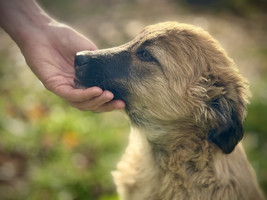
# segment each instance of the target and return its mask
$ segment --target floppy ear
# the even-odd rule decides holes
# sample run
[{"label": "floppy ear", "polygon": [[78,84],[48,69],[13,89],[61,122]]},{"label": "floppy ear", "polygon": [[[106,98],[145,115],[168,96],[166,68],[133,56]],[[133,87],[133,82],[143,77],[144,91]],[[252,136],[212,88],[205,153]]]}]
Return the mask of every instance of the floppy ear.
[{"label": "floppy ear", "polygon": [[[222,96],[212,101],[211,105],[210,105],[215,114],[216,119],[217,121],[213,129],[209,131],[208,139],[213,143],[219,147],[223,152],[227,154],[231,153],[242,138],[243,136],[243,121],[239,112],[237,111],[241,112],[241,110],[237,109],[236,103],[231,100],[226,98],[225,96]],[[246,108],[241,108],[244,109]]]}]

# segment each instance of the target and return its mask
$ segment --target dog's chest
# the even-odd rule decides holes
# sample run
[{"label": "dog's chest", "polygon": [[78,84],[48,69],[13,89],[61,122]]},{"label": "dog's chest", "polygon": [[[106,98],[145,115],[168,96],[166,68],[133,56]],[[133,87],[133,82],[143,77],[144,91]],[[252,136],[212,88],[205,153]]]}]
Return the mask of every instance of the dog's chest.
[{"label": "dog's chest", "polygon": [[117,187],[118,192],[123,200],[144,200],[142,199],[151,200],[158,200],[155,198],[157,191],[156,189],[160,183],[158,175],[158,168],[153,159],[152,156],[151,148],[145,138],[143,138],[137,131],[132,131],[130,135],[130,142],[121,160],[117,165],[117,171],[113,172],[112,174]]}]

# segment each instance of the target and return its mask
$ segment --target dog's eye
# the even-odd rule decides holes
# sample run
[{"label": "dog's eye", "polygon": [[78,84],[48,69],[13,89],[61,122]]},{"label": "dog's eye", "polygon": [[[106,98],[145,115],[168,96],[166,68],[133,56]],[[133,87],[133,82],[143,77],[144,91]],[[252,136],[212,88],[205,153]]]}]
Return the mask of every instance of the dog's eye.
[{"label": "dog's eye", "polygon": [[141,50],[143,51],[139,51],[137,54],[138,58],[143,61],[148,62],[149,61],[153,61],[154,59],[152,55],[147,51],[149,50]]}]

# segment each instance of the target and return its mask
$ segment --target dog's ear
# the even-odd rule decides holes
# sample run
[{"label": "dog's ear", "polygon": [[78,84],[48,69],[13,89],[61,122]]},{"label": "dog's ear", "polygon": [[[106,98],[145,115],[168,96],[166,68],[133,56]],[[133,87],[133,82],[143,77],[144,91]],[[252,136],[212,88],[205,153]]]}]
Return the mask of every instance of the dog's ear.
[{"label": "dog's ear", "polygon": [[217,146],[226,154],[231,153],[242,138],[243,136],[243,121],[246,115],[246,107],[248,100],[249,93],[245,79],[239,77],[238,75],[236,79],[232,78],[232,82],[222,80],[216,77],[205,75],[197,83],[190,87],[188,91],[190,98],[194,104],[194,116],[197,122],[205,121],[208,128],[208,134],[207,136],[209,141]]},{"label": "dog's ear", "polygon": [[215,115],[216,121],[214,125],[209,132],[208,139],[213,143],[219,147],[223,152],[227,154],[231,153],[242,138],[243,136],[243,120],[241,116],[241,112],[242,114],[246,108],[245,108],[241,105],[236,105],[237,103],[223,95],[213,100],[212,101],[210,106],[212,110],[212,111]]}]

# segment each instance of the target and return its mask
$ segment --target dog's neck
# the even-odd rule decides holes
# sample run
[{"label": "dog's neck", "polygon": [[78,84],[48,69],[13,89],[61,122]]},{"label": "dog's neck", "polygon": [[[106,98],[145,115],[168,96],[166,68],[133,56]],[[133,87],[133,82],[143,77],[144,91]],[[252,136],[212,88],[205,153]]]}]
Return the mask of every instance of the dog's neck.
[{"label": "dog's neck", "polygon": [[[122,199],[149,199],[157,200],[162,195],[168,199],[172,199],[175,192],[178,187],[183,191],[184,200],[190,192],[189,189],[195,187],[204,188],[214,180],[213,173],[209,172],[213,169],[208,165],[211,158],[203,155],[211,155],[203,152],[204,151],[209,151],[209,145],[198,137],[193,137],[194,134],[187,135],[186,137],[178,133],[168,133],[172,141],[165,141],[162,143],[156,142],[156,134],[148,139],[148,134],[152,133],[142,129],[131,128],[129,144],[121,161],[119,162],[117,167],[118,171],[113,173],[117,185],[123,185],[127,188],[132,188],[140,192],[134,194],[131,198],[125,195],[129,193],[119,189],[120,194],[125,197]],[[162,187],[154,187],[160,184]],[[155,184],[147,184],[152,182]],[[154,140],[150,141],[152,137]]]},{"label": "dog's neck", "polygon": [[181,173],[185,175],[190,175],[192,171],[200,171],[206,168],[208,164],[208,162],[212,159],[210,151],[213,148],[205,137],[201,134],[183,131],[181,133],[178,129],[172,131],[167,129],[167,131],[162,130],[161,133],[156,133],[155,132],[153,136],[150,130],[148,134],[145,130],[139,130],[140,134],[144,134],[152,150],[153,156],[160,168],[164,170],[170,171],[174,173]]},{"label": "dog's neck", "polygon": [[[211,151],[213,150],[209,142],[203,137],[203,133],[193,133],[188,130],[181,130],[181,126],[180,128],[169,130],[167,126],[159,131],[159,129],[153,132],[150,129],[149,131],[141,129],[137,130],[136,136],[142,138],[142,142],[145,147],[149,150],[143,153],[151,153],[151,158],[154,164],[158,167],[159,171],[159,175],[163,180],[165,176],[172,176],[174,182],[179,180],[183,184],[198,184],[200,187],[202,183],[190,183],[190,181],[198,181],[194,177],[196,172],[201,172],[202,170],[205,175],[205,171],[209,171],[213,170],[213,166],[209,166],[210,161],[213,159]],[[145,157],[150,157],[146,155]]]}]

